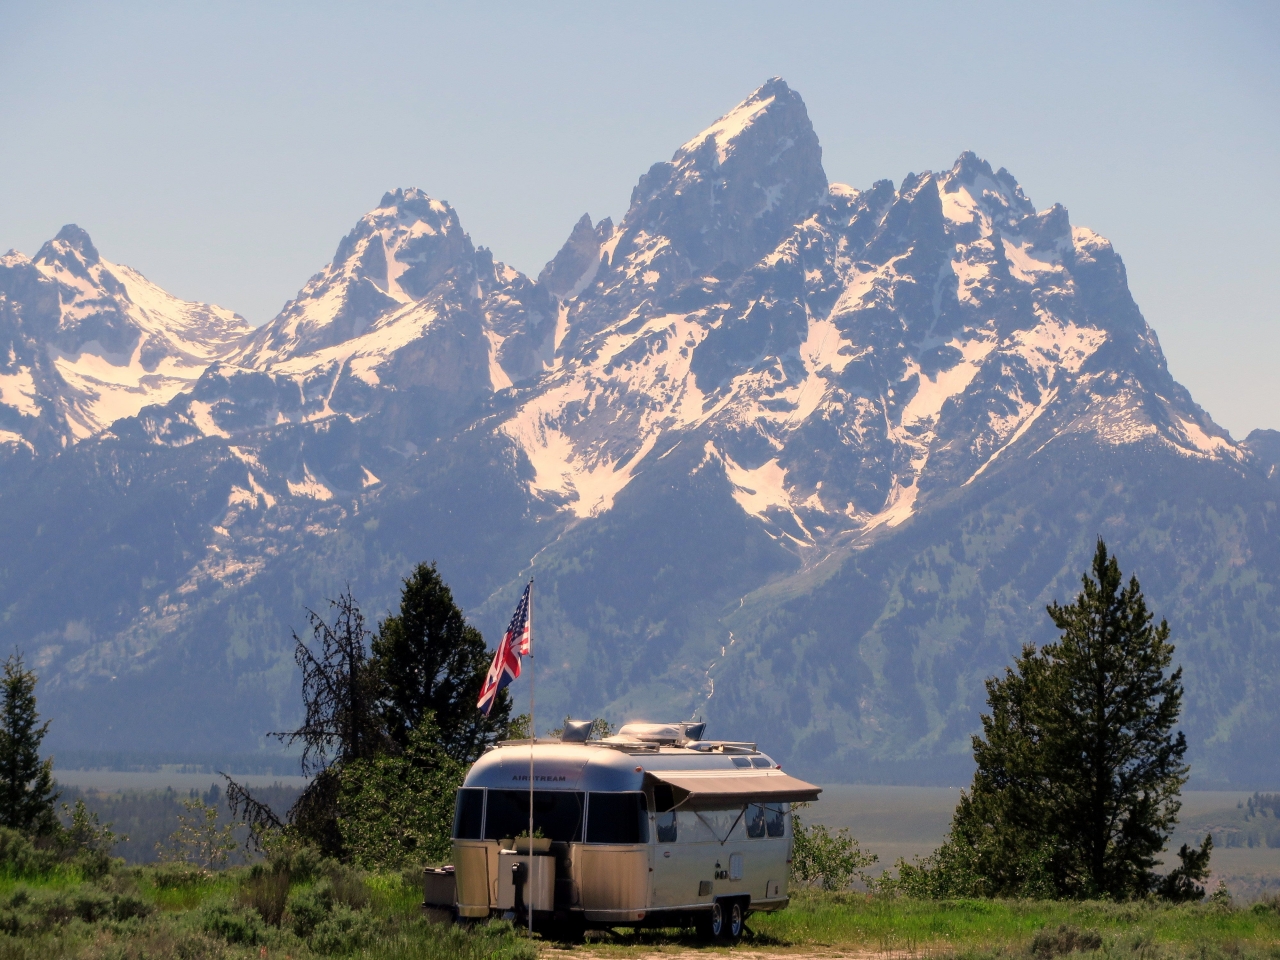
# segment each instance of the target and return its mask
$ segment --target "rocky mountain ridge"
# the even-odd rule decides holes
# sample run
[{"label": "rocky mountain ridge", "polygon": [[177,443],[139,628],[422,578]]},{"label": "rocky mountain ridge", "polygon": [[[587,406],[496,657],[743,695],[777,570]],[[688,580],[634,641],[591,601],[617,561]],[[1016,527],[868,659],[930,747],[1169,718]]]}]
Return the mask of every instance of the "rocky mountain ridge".
[{"label": "rocky mountain ridge", "polygon": [[[288,630],[301,609],[350,581],[373,611],[387,608],[409,563],[434,556],[482,627],[498,630],[522,577],[537,573],[539,621],[551,657],[539,666],[539,699],[563,713],[702,715],[819,775],[842,780],[964,754],[986,677],[1026,638],[1044,635],[1043,602],[1069,593],[1094,536],[1105,535],[1171,611],[1188,669],[1190,735],[1205,755],[1246,756],[1251,716],[1267,717],[1280,565],[1268,529],[1279,447],[1265,430],[1235,443],[1169,375],[1158,340],[1129,294],[1124,265],[1109,243],[1054,206],[1037,211],[1010,173],[964,153],[951,169],[857,189],[828,182],[803,100],[776,77],[641,178],[621,222],[582,220],[536,280],[475,247],[450,206],[415,189],[389,192],[275,319],[255,332],[218,308],[146,300],[139,274],[101,262],[84,232],[69,227],[31,262],[11,252],[0,265],[0,317],[12,340],[0,415],[10,455],[0,475],[0,513],[29,534],[0,574],[11,597],[5,631],[34,640],[54,697],[83,737],[154,741],[157,718],[182,742],[241,749],[290,716]],[[76,341],[85,355],[164,374],[108,391],[58,367],[61,344]],[[206,688],[193,702],[240,705],[234,732],[195,717],[174,725],[169,689],[191,697],[196,676]],[[121,557],[88,597],[52,611],[46,600],[79,567]],[[1222,760],[1213,776],[1242,776],[1255,760]]]}]

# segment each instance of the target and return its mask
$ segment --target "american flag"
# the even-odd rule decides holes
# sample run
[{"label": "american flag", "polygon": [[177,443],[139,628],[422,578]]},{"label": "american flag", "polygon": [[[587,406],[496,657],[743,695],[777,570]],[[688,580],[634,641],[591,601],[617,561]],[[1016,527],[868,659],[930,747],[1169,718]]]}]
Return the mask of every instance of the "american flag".
[{"label": "american flag", "polygon": [[484,683],[477,705],[485,716],[489,715],[499,692],[521,675],[521,657],[530,653],[530,599],[532,581],[526,587],[509,625],[498,646]]}]

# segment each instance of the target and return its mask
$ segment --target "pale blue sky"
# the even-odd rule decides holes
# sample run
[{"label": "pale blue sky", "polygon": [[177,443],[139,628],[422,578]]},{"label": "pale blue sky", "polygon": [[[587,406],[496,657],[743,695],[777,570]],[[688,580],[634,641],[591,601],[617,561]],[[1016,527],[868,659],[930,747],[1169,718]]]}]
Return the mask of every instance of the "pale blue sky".
[{"label": "pale blue sky", "polygon": [[1280,199],[1280,5],[674,3],[510,4],[17,3],[0,0],[0,246],[32,253],[66,221],[85,226],[107,258],[128,263],[180,297],[214,301],[263,323],[330,257],[343,233],[391,187],[415,185],[453,204],[474,241],[520,269],[536,274],[581,214],[621,216],[638,175],[775,74],[803,94],[822,145],[828,178],[861,187],[923,169],[947,168],[965,148],[1015,173],[1038,208],[1062,202],[1074,220],[1111,238],[1126,262],[1134,295],[1163,342],[1172,371],[1208,411],[1239,438],[1255,427],[1280,428]]}]

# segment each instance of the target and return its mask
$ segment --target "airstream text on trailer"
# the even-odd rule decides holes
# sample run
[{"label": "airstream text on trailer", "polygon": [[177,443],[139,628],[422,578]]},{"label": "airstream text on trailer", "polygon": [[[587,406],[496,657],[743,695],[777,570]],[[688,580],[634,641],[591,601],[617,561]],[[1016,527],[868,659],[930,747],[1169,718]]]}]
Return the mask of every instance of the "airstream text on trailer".
[{"label": "airstream text on trailer", "polygon": [[[560,741],[508,741],[490,750],[474,764],[458,793],[453,838],[454,873],[448,888],[458,916],[475,918],[533,909],[533,918],[602,925],[697,925],[709,936],[736,938],[749,912],[776,910],[786,906],[792,845],[789,803],[816,799],[821,788],[789,776],[750,743],[699,740],[704,724],[627,723],[615,737],[588,741],[590,722],[569,722]],[[529,841],[531,775],[534,838]]]}]

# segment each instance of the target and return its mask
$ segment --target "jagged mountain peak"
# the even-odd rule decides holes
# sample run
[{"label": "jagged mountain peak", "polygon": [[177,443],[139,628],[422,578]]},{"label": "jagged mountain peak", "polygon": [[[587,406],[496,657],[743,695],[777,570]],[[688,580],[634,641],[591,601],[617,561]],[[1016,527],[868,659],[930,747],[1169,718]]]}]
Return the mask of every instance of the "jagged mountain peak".
[{"label": "jagged mountain peak", "polygon": [[[473,258],[475,251],[453,207],[417,188],[399,188],[384,195],[378,207],[366,214],[340,243],[327,272],[352,277],[368,278],[382,293],[402,303],[422,299],[447,271]],[[354,256],[356,263],[347,268]]]},{"label": "jagged mountain peak", "polygon": [[[1155,442],[1190,457],[1240,461],[1243,454],[1169,376],[1157,341],[1128,292],[1122,261],[1104,238],[1073,225],[1061,204],[1038,212],[1014,176],[967,151],[947,171],[911,173],[897,187],[884,180],[863,191],[824,182],[822,204],[803,207],[746,269],[725,261],[701,274],[678,216],[693,211],[701,239],[718,227],[716,204],[694,204],[703,172],[715,171],[712,199],[765,113],[788,89],[781,84],[760,90],[642,179],[638,199],[585,278],[590,282],[568,309],[569,331],[553,375],[502,428],[527,454],[535,472],[530,489],[584,516],[605,512],[651,454],[692,429],[711,437],[708,456],[720,465],[744,510],[790,541],[811,544],[900,524],[915,514],[936,491],[954,490],[1019,455],[1066,431],[1114,445]],[[599,242],[583,217],[561,254]]]},{"label": "jagged mountain peak", "polygon": [[686,258],[692,271],[709,271],[727,263],[743,269],[756,261],[775,245],[783,231],[812,212],[824,199],[828,185],[821,161],[821,148],[802,99],[780,78],[773,78],[717,121],[677,149],[670,162],[656,164],[639,180],[621,230],[643,251],[642,233],[646,238],[665,237]]},{"label": "jagged mountain peak", "polygon": [[615,231],[601,242],[599,268],[574,286],[580,291],[568,315],[564,345],[570,352],[608,327],[612,320],[631,309],[658,310],[663,302],[692,285],[726,285],[775,249],[786,234],[829,201],[828,182],[821,161],[821,148],[801,97],[776,77],[676,150],[671,160],[654,164],[637,182],[628,211]]},{"label": "jagged mountain peak", "polygon": [[309,280],[295,299],[289,302],[275,318],[263,326],[234,361],[258,368],[301,356],[359,337],[386,315],[426,297],[450,273],[474,271],[476,251],[452,206],[416,188],[399,188],[384,194],[378,206],[362,217],[339,244],[331,263]]},{"label": "jagged mountain peak", "polygon": [[1018,182],[1004,167],[994,171],[989,163],[971,151],[964,151],[950,170],[923,175],[935,181],[949,220],[960,226],[977,220],[985,236],[994,229],[1007,229],[1038,212]]},{"label": "jagged mountain peak", "polygon": [[769,119],[784,114],[792,114],[798,128],[812,130],[802,98],[779,77],[772,77],[714,123],[686,142],[673,154],[672,163],[682,164],[699,155],[709,139],[715,150],[715,162],[723,165],[738,148],[738,141],[763,134],[767,137],[772,134],[764,129]]},{"label": "jagged mountain peak", "polygon": [[584,213],[574,227],[569,237],[553,259],[547,263],[538,276],[538,282],[544,285],[551,294],[561,300],[578,295],[595,277],[600,261],[600,253],[603,246],[613,235],[614,227],[611,218],[606,218],[593,226],[590,214]]},{"label": "jagged mountain peak", "polygon": [[37,253],[34,261],[50,263],[64,261],[70,256],[89,266],[97,264],[100,260],[100,256],[87,231],[75,224],[65,224],[52,240],[46,242]]}]

